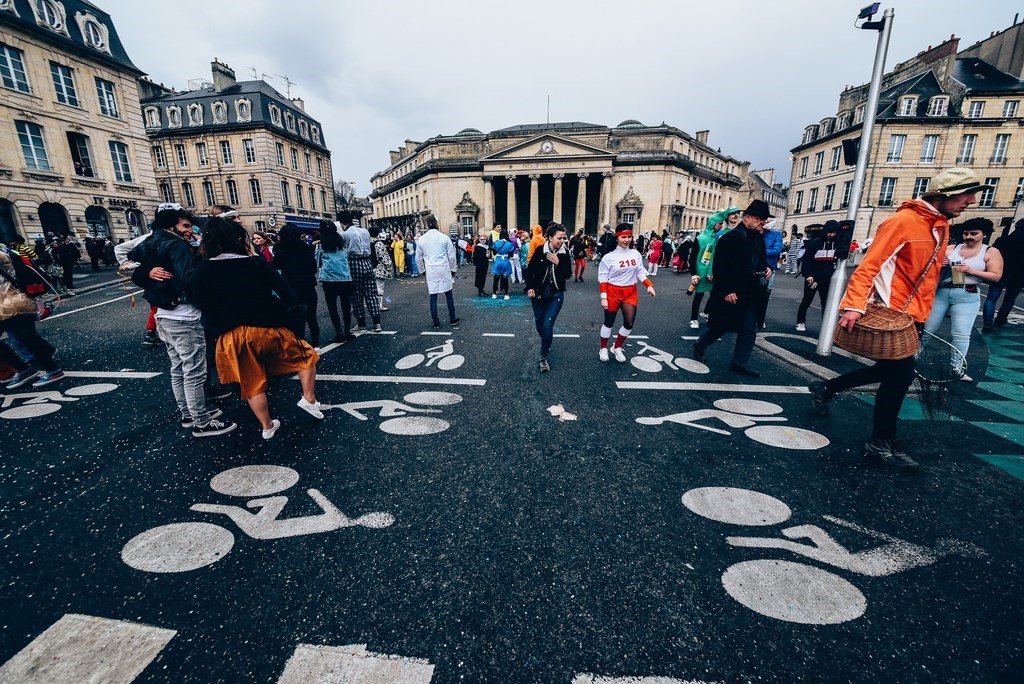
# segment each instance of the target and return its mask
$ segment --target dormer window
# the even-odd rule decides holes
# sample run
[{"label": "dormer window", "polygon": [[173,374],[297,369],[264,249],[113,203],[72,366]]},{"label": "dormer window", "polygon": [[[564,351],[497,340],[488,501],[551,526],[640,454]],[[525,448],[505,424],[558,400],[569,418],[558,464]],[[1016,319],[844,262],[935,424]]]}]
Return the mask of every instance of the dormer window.
[{"label": "dormer window", "polygon": [[295,120],[294,116],[289,112],[285,112],[285,126],[290,132],[294,133],[296,130],[295,124]]},{"label": "dormer window", "polygon": [[863,104],[858,106],[855,110],[854,117],[854,125],[863,123],[865,114],[866,105]]},{"label": "dormer window", "polygon": [[917,108],[917,97],[905,96],[900,99],[897,114],[899,116],[915,116]]},{"label": "dormer window", "polygon": [[160,113],[158,107],[148,107],[145,109],[146,125],[147,128],[159,128],[161,124],[160,117]]},{"label": "dormer window", "polygon": [[819,132],[819,137],[823,137],[829,135],[832,131],[833,119],[827,118],[820,121],[818,130]]},{"label": "dormer window", "polygon": [[805,144],[810,142],[814,140],[816,135],[817,128],[816,124],[806,127],[802,143]]},{"label": "dormer window", "polygon": [[251,121],[251,102],[247,99],[241,98],[235,101],[236,119],[239,122],[247,122]]},{"label": "dormer window", "polygon": [[220,101],[212,103],[213,124],[222,124],[227,122],[227,107],[225,103]]},{"label": "dormer window", "polygon": [[302,137],[308,139],[309,137],[308,123],[304,120],[299,120],[299,132]]},{"label": "dormer window", "polygon": [[182,124],[182,116],[180,107],[176,105],[172,105],[167,108],[168,124],[170,128],[180,128]]},{"label": "dormer window", "polygon": [[836,130],[840,130],[845,129],[849,124],[849,112],[844,112],[838,115]]},{"label": "dormer window", "polygon": [[931,98],[929,105],[928,116],[942,117],[947,116],[949,99],[948,96],[938,96]]},{"label": "dormer window", "polygon": [[280,108],[276,105],[270,103],[269,108],[270,117],[272,124],[277,126],[281,126],[281,113]]},{"label": "dormer window", "polygon": [[66,14],[63,5],[55,0],[32,0],[32,8],[38,25],[43,26],[58,33],[67,36],[68,32],[66,24]]},{"label": "dormer window", "polygon": [[92,13],[84,11],[79,11],[75,13],[75,18],[86,45],[91,48],[105,53],[110,55],[109,38],[109,32],[107,26],[98,20]]},{"label": "dormer window", "polygon": [[190,126],[201,126],[203,123],[203,112],[202,105],[196,103],[188,105],[189,123]]},{"label": "dormer window", "polygon": [[318,126],[314,124],[311,127],[311,131],[313,142],[317,144],[321,144],[320,131]]}]

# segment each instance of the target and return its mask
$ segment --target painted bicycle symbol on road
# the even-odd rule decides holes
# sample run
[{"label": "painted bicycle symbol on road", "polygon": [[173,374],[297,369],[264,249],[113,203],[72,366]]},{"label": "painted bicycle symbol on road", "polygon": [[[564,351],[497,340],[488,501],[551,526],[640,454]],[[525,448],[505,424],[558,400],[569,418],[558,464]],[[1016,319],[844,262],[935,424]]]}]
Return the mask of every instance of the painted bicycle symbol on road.
[{"label": "painted bicycle symbol on road", "polygon": [[[839,574],[807,563],[763,558],[736,563],[725,570],[721,579],[726,592],[740,604],[762,615],[783,621],[820,625],[838,624],[859,618],[866,612],[867,600],[859,589]],[[930,565],[947,556],[978,558],[986,556],[985,551],[973,544],[954,540],[939,540],[934,548],[916,544],[825,514],[823,520],[883,542],[880,546],[852,553],[819,526],[799,525],[780,530],[781,537],[726,537],[727,543],[735,547],[784,550],[846,572],[868,577],[884,577]],[[751,490],[722,487],[705,487],[686,491],[681,503],[692,512],[713,521],[735,525],[764,527],[783,523],[793,515],[789,506],[777,498]]]},{"label": "painted bicycle symbol on road", "polygon": [[[120,385],[108,383],[99,383],[67,388],[63,393],[59,391],[45,391],[0,395],[0,410],[0,419],[25,419],[43,416],[59,411],[64,403],[74,402],[83,397],[92,396],[109,392],[117,389]],[[15,406],[19,401],[21,405]]]},{"label": "painted bicycle symbol on road", "polygon": [[666,368],[673,370],[684,370],[698,374],[707,374],[711,372],[708,366],[693,359],[685,358],[676,358],[670,353],[650,345],[643,341],[637,341],[637,345],[642,349],[630,359],[630,363],[639,370],[652,373],[660,372]]},{"label": "painted bicycle symbol on road", "polygon": [[453,339],[448,339],[441,345],[426,349],[424,354],[411,354],[400,359],[395,363],[395,368],[401,370],[407,370],[423,364],[427,367],[434,365],[440,370],[447,371],[454,370],[462,366],[466,360],[464,356],[454,353],[454,343]]},{"label": "painted bicycle symbol on road", "polygon": [[[322,509],[322,514],[293,518],[279,518],[289,500],[288,496],[272,496],[288,489],[299,481],[299,473],[290,468],[273,465],[253,465],[233,468],[218,474],[210,482],[211,489],[226,496],[249,499],[244,506],[201,503],[193,504],[189,510],[226,515],[244,533],[252,539],[266,540],[329,532],[348,527],[359,526],[372,529],[383,529],[394,523],[394,516],[381,512],[368,513],[353,519],[344,514],[317,489],[311,488],[305,491]],[[131,567],[144,572],[161,573],[187,572],[210,565],[224,557],[234,546],[234,535],[226,528],[215,524],[200,522],[185,522],[160,526],[142,532],[126,543],[121,552],[122,560]]]},{"label": "painted bicycle symbol on road", "polygon": [[451,422],[440,418],[420,414],[434,414],[441,413],[441,409],[424,407],[446,406],[458,404],[463,400],[462,396],[449,392],[421,391],[407,394],[403,397],[403,402],[386,399],[322,405],[322,410],[339,409],[361,421],[369,420],[366,412],[376,410],[381,418],[387,419],[380,423],[379,429],[388,434],[414,436],[436,434],[451,428]]}]

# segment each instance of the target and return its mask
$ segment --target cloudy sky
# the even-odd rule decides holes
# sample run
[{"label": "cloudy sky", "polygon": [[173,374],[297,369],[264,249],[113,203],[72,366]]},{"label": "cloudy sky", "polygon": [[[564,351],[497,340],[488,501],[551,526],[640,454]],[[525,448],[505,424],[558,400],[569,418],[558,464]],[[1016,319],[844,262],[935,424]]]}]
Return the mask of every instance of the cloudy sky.
[{"label": "cloudy sky", "polygon": [[[842,87],[869,81],[878,33],[854,28],[855,15],[868,0],[728,0],[694,1],[517,0],[513,2],[378,0],[183,0],[155,3],[132,0],[93,0],[110,14],[132,60],[156,81],[185,90],[190,79],[210,77],[209,63],[214,57],[234,68],[240,81],[252,79],[252,68],[283,93],[283,74],[293,81],[291,95],[305,99],[307,112],[322,123],[337,180],[355,181],[360,196],[370,192],[369,176],[389,165],[388,152],[409,139],[418,141],[472,127],[485,132],[517,124],[545,122],[548,94],[551,121],[582,121],[613,126],[626,119],[674,125],[689,133],[710,128],[710,144],[759,168],[776,167],[787,181],[789,148],[798,143],[804,126],[834,113]],[[957,34],[963,48],[1011,25],[1020,6],[1010,0],[982,0],[976,4],[933,0],[903,0],[890,4],[896,11],[887,67]]]}]

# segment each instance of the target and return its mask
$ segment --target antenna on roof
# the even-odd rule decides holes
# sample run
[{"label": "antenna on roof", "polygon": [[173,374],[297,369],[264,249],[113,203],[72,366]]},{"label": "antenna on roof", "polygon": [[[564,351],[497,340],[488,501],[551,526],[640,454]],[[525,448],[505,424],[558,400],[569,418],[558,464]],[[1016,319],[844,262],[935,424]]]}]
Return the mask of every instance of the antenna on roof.
[{"label": "antenna on roof", "polygon": [[284,80],[286,87],[286,97],[290,98],[290,88],[292,85],[296,85],[296,83],[291,81],[290,80],[287,75],[272,74],[277,77]]},{"label": "antenna on roof", "polygon": [[254,66],[248,66],[246,68],[248,69],[252,72],[252,76],[254,80],[258,80],[259,78],[257,70]]},{"label": "antenna on roof", "polygon": [[547,95],[547,106],[546,123],[550,125],[550,95]]}]

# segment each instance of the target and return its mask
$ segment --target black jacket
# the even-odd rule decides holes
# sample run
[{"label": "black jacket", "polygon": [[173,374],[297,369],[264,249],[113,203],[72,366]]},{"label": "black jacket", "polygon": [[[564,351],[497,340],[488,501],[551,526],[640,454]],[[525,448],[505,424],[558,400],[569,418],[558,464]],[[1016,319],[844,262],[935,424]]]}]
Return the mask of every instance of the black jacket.
[{"label": "black jacket", "polygon": [[1000,253],[1004,262],[1004,269],[1000,284],[1004,287],[1019,287],[1024,286],[1024,228],[1017,228],[1011,234],[998,238],[993,245]]},{"label": "black jacket", "polygon": [[280,271],[283,278],[294,291],[307,290],[316,287],[317,279],[317,268],[313,248],[300,239],[294,240],[282,240],[275,246],[273,263]]},{"label": "black jacket", "polygon": [[486,268],[489,263],[489,247],[487,244],[475,243],[472,255],[473,262],[478,270],[482,267]]},{"label": "black jacket", "polygon": [[[173,232],[157,228],[151,235],[136,246],[129,254],[130,259],[141,264],[132,274],[132,282],[144,289],[144,298],[152,305],[167,309],[173,308],[179,303],[192,303],[192,288],[196,272],[197,260],[188,242]],[[167,281],[156,281],[148,277],[150,271],[155,267],[160,267],[172,273],[172,279]]]},{"label": "black jacket", "polygon": [[831,249],[836,252],[840,249],[835,240],[826,241],[825,237],[811,239],[805,245],[805,254],[801,264],[801,274],[804,278],[811,277],[819,284],[830,280],[835,271],[837,261],[834,257],[827,260],[815,260],[816,253],[823,249]]},{"label": "black jacket", "polygon": [[[725,233],[716,244],[712,269],[713,283],[709,304],[710,324],[717,328],[738,331],[747,310],[760,304],[767,292],[767,282],[764,276],[767,266],[766,248],[763,234],[749,229],[742,223],[735,228]],[[732,293],[738,295],[736,304],[727,303],[723,298]]]},{"label": "black jacket", "polygon": [[533,255],[528,264],[524,277],[524,292],[534,289],[538,294],[541,290],[541,286],[549,271],[551,266],[554,266],[555,285],[558,290],[564,292],[566,288],[566,282],[572,273],[572,258],[568,250],[563,246],[558,253],[558,263],[556,267],[546,259],[544,251],[547,243],[536,248]]},{"label": "black jacket", "polygon": [[208,260],[200,262],[194,281],[195,301],[204,316],[204,327],[213,338],[242,325],[266,328],[288,327],[290,309],[299,305],[299,300],[277,271],[260,256],[255,257]]}]

